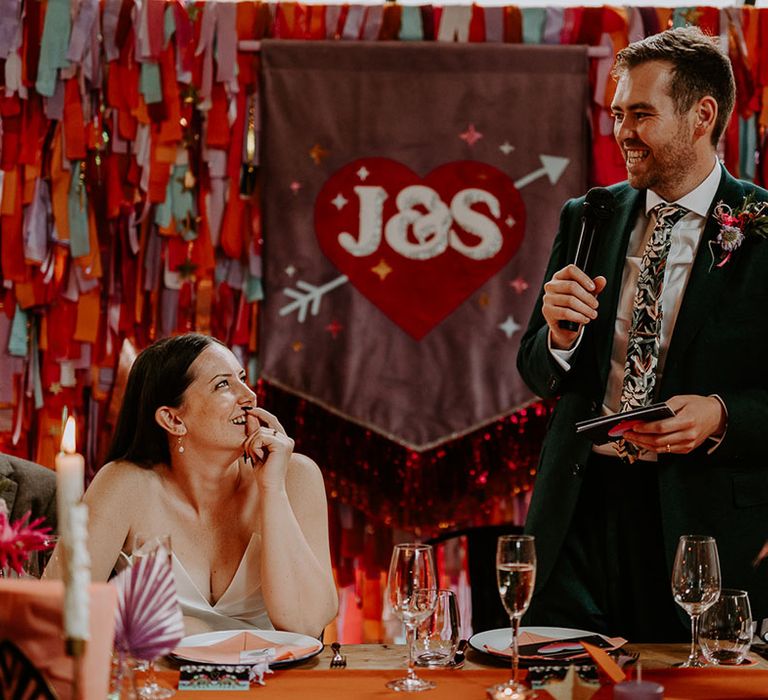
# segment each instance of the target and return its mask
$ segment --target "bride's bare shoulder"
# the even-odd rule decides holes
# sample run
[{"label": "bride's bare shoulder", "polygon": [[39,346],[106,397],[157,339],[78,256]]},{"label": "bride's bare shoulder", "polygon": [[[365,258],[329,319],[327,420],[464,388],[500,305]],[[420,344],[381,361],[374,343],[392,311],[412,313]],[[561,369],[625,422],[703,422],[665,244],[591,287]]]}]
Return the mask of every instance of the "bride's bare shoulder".
[{"label": "bride's bare shoulder", "polygon": [[96,474],[88,490],[92,490],[100,492],[106,491],[115,492],[120,492],[126,489],[132,489],[136,493],[142,493],[134,489],[145,489],[158,482],[158,477],[155,468],[147,468],[125,460],[117,460],[105,464]]}]

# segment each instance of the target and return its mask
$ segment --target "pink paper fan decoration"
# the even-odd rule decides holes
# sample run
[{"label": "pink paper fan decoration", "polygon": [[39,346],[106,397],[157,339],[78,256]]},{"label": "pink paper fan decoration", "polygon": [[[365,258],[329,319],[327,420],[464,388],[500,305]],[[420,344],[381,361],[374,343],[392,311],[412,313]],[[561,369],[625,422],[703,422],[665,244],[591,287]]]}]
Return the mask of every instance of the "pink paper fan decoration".
[{"label": "pink paper fan decoration", "polygon": [[139,659],[152,660],[170,652],[184,636],[183,616],[178,602],[172,569],[166,553],[162,552],[142,558],[115,577],[112,581],[118,592],[118,603],[116,615],[115,648]]}]

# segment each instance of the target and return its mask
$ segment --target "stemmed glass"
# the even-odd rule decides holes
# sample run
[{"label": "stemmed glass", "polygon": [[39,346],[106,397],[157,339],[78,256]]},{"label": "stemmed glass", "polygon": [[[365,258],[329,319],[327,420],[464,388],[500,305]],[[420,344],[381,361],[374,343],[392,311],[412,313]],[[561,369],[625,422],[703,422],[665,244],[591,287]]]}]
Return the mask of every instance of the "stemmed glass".
[{"label": "stemmed glass", "polygon": [[[131,558],[134,563],[143,557],[154,556],[167,557],[168,566],[172,568],[172,552],[170,535],[148,536],[141,534],[135,534]],[[173,689],[159,684],[155,672],[154,659],[147,659],[147,675],[145,683],[137,689],[139,696],[146,700],[165,700],[176,694]]]},{"label": "stemmed glass", "polygon": [[683,667],[702,667],[707,665],[701,658],[699,643],[699,616],[719,599],[721,587],[721,577],[718,553],[715,539],[709,536],[683,535],[679,539],[672,575],[671,585],[675,601],[690,615],[692,635],[690,654],[687,660],[679,665]]},{"label": "stemmed glass", "polygon": [[393,690],[410,692],[428,690],[435,687],[434,683],[418,677],[414,670],[415,664],[413,646],[417,626],[434,612],[437,600],[437,579],[432,547],[426,544],[407,543],[395,545],[393,552],[389,570],[387,591],[390,604],[394,612],[405,624],[408,653],[408,669],[407,676],[387,683],[387,687]]},{"label": "stemmed glass", "polygon": [[498,538],[496,559],[497,583],[502,603],[510,618],[512,633],[511,645],[512,649],[511,671],[512,675],[510,681],[494,688],[495,694],[502,694],[506,698],[523,698],[530,695],[530,691],[518,681],[519,653],[518,637],[521,618],[529,606],[534,589],[536,568],[536,556],[533,536],[523,535],[503,535]]}]

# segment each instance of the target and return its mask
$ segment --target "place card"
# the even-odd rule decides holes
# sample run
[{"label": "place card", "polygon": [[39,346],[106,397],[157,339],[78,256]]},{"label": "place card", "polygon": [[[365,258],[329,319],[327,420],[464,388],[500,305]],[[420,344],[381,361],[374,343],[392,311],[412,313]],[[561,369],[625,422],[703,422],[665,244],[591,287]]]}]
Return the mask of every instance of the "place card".
[{"label": "place card", "polygon": [[179,690],[230,691],[246,691],[250,689],[250,666],[244,666],[188,665],[180,666]]}]

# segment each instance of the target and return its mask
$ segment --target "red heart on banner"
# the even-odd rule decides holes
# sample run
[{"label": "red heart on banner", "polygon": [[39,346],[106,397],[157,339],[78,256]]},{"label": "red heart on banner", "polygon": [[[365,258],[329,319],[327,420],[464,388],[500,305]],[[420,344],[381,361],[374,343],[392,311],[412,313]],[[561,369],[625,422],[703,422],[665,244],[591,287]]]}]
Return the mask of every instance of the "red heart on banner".
[{"label": "red heart on banner", "polygon": [[525,210],[523,202],[511,179],[497,168],[477,161],[458,161],[441,165],[423,178],[399,162],[384,158],[364,158],[349,163],[328,178],[315,200],[315,230],[321,250],[362,294],[408,334],[419,340],[450,314],[475,291],[509,262],[521,245],[525,228]]}]

